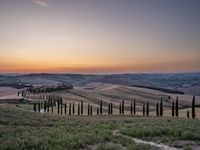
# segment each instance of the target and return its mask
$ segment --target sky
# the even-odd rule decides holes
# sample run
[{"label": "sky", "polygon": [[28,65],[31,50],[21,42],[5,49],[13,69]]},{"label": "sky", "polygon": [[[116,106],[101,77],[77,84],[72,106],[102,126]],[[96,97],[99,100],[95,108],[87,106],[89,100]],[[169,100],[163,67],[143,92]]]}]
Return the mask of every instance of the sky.
[{"label": "sky", "polygon": [[25,73],[42,72],[65,73],[113,73],[136,72],[195,72],[200,71],[200,0],[0,0],[0,73]]}]

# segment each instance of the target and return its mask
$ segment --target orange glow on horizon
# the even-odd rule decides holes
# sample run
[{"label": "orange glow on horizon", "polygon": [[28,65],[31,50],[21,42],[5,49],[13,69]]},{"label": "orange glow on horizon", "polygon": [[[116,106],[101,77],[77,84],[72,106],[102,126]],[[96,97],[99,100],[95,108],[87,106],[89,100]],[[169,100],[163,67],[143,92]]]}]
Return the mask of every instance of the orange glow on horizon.
[{"label": "orange glow on horizon", "polygon": [[[162,2],[156,2],[156,5],[148,0],[144,1],[114,1],[103,1],[99,2],[95,1],[48,1],[36,3],[29,1],[0,1],[0,17],[1,21],[0,30],[0,72],[31,72],[82,73],[99,73],[144,72],[167,72],[200,71],[200,63],[199,20],[199,9],[196,9],[196,2],[175,2],[177,7],[171,2],[165,2],[170,4],[169,5]],[[193,9],[184,9],[191,7]],[[183,9],[186,15],[183,15]]]}]

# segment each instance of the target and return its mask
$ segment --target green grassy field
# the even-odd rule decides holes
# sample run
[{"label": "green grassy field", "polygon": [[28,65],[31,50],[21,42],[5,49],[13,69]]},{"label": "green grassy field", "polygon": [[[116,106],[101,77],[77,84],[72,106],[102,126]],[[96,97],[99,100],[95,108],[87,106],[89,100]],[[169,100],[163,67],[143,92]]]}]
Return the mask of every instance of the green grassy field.
[{"label": "green grassy field", "polygon": [[119,130],[120,134],[131,136],[129,137],[134,137],[148,141],[154,141],[164,143],[170,146],[177,147],[181,147],[185,149],[196,148],[200,148],[200,120],[187,119],[173,118],[147,117],[129,116],[130,115],[121,116],[60,116],[53,114],[44,114],[32,112],[29,105],[17,105],[0,104],[0,149],[49,149],[95,149],[100,150],[105,149],[109,150],[114,149],[126,149],[130,150],[134,149],[158,149],[157,147],[153,147],[149,145],[135,143],[129,138],[125,138],[121,136],[113,134],[113,130]]}]

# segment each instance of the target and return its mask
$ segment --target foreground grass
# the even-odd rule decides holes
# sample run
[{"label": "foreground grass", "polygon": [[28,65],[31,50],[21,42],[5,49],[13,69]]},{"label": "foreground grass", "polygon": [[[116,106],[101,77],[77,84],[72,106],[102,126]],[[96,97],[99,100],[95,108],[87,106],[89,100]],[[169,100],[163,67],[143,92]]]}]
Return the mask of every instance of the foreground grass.
[{"label": "foreground grass", "polygon": [[[200,139],[200,121],[198,120],[175,119],[171,118],[142,117],[122,116],[64,116],[64,117],[55,115],[35,113],[30,111],[28,106],[24,106],[20,107],[15,105],[8,105],[0,104],[0,149],[66,149],[107,149],[130,149],[128,150],[137,149],[157,149],[148,145],[139,145],[135,143],[130,139],[127,139],[119,136],[113,135],[113,130],[119,130],[123,134],[133,137],[149,140],[153,139],[154,141],[167,143],[168,145],[179,146],[186,148],[193,146],[198,146]],[[182,144],[176,143],[175,142],[181,140],[187,142]]]}]

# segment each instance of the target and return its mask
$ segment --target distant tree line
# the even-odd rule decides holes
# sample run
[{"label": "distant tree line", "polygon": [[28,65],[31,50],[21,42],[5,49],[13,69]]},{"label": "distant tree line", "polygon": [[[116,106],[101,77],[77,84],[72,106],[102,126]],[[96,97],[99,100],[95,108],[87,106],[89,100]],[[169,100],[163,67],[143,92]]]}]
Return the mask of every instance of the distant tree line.
[{"label": "distant tree line", "polygon": [[73,85],[69,84],[70,85],[66,85],[52,86],[48,86],[34,87],[27,88],[26,91],[27,92],[34,94],[41,93],[50,92],[61,91],[62,90],[73,89]]}]

